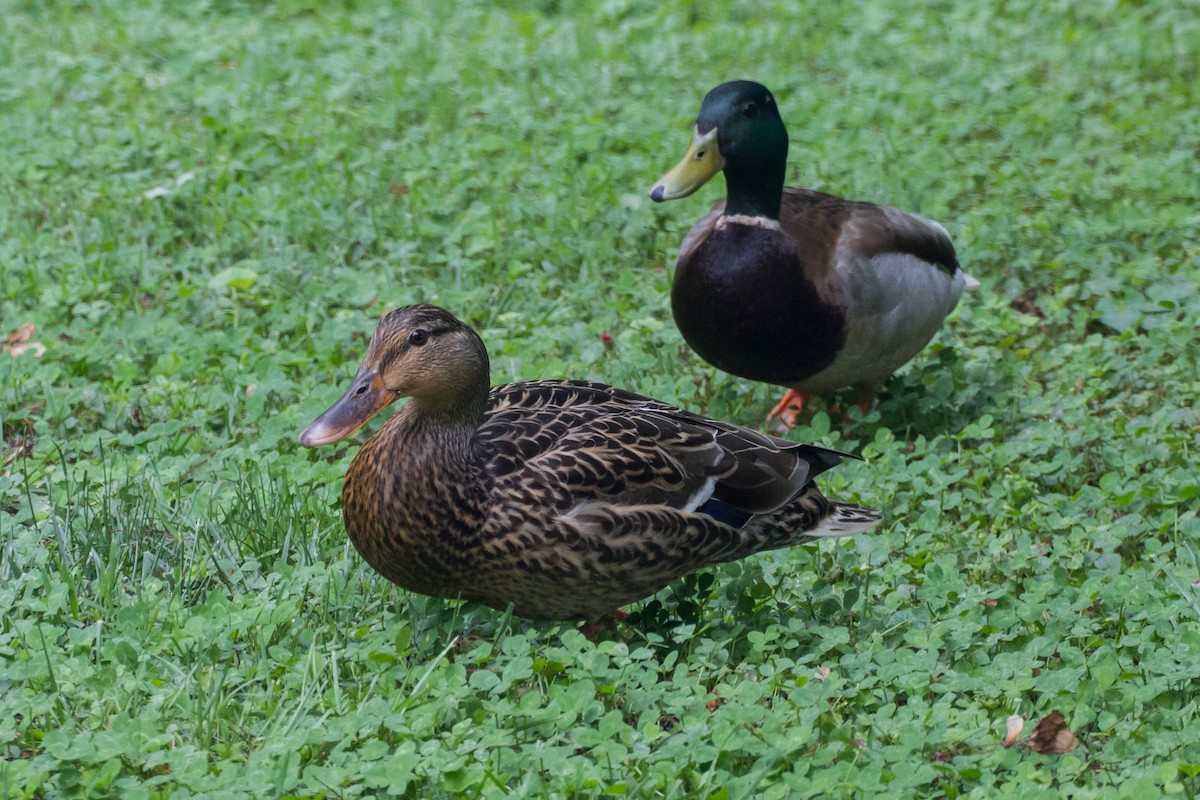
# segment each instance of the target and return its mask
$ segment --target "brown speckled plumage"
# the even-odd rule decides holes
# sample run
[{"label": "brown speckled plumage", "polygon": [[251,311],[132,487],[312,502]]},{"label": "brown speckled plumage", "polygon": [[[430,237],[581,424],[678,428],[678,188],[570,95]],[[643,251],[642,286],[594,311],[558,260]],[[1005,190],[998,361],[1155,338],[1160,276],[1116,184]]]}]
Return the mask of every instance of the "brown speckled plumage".
[{"label": "brown speckled plumage", "polygon": [[[411,306],[388,313],[380,323],[358,377],[344,399],[363,394],[375,374],[393,395],[414,397],[365,444],[350,466],[343,493],[343,511],[350,540],[373,568],[403,588],[430,595],[475,599],[529,618],[595,620],[619,606],[647,597],[674,579],[702,567],[825,536],[850,534],[871,528],[880,519],[873,511],[824,499],[811,479],[840,462],[840,454],[708,419],[615,387],[581,381],[533,381],[488,388],[486,350],[477,335],[447,312],[432,306]],[[336,405],[304,434],[316,443],[332,440],[323,436]],[[420,347],[406,344],[417,328],[430,333]],[[354,429],[341,427],[338,439]]]}]

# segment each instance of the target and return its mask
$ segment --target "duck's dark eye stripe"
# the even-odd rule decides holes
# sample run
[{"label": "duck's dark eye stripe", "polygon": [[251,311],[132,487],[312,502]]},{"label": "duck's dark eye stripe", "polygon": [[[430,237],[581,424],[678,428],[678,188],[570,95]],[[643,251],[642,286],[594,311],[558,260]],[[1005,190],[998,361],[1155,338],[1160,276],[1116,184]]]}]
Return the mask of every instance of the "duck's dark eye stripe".
[{"label": "duck's dark eye stripe", "polygon": [[455,328],[447,327],[441,327],[437,328],[414,328],[409,334],[408,339],[409,345],[421,346],[427,343],[434,337],[443,334],[451,332]]}]

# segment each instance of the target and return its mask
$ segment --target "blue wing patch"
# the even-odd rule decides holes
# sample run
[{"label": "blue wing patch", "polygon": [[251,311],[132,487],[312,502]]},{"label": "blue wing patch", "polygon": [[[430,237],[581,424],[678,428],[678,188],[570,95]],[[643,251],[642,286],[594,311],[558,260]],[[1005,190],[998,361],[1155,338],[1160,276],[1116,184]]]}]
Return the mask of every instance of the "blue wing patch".
[{"label": "blue wing patch", "polygon": [[751,518],[753,514],[716,498],[711,498],[696,509],[697,513],[706,514],[717,521],[738,529],[742,528]]}]

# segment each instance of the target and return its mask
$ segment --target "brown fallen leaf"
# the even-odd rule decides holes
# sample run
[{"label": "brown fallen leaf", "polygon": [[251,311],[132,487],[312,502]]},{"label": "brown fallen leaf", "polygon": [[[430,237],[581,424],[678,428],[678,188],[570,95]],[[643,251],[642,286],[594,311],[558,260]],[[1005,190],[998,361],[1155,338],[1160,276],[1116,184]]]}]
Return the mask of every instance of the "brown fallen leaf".
[{"label": "brown fallen leaf", "polygon": [[0,349],[9,352],[14,358],[27,351],[31,351],[35,357],[40,357],[47,349],[42,343],[30,341],[35,331],[34,323],[26,323],[7,335]]},{"label": "brown fallen leaf", "polygon": [[1005,747],[1011,747],[1016,741],[1023,729],[1024,721],[1024,717],[1018,714],[1013,714],[1007,719],[1006,728],[1006,736],[1001,744]]},{"label": "brown fallen leaf", "polygon": [[1030,746],[1035,752],[1050,754],[1062,754],[1072,751],[1079,745],[1079,741],[1065,725],[1065,719],[1059,711],[1055,710],[1038,722],[1031,735]]},{"label": "brown fallen leaf", "polygon": [[5,344],[19,344],[27,342],[32,336],[35,331],[35,327],[33,323],[25,323],[7,335],[5,339]]}]

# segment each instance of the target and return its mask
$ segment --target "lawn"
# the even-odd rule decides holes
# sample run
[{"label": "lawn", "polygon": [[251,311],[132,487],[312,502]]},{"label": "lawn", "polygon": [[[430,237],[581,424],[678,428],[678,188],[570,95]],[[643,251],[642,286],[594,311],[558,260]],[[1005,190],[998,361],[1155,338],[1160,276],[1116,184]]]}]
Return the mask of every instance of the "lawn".
[{"label": "lawn", "polygon": [[[365,797],[1192,797],[1200,793],[1200,344],[1200,7],[1194,2],[647,2],[345,2],[0,1],[0,665],[0,797]],[[656,207],[645,192],[682,154],[704,92],[740,76],[771,87],[791,132],[789,183],[899,206],[943,221],[982,289],[964,300],[937,340],[894,378],[867,416],[821,411],[790,436],[863,455],[825,478],[827,493],[882,509],[886,521],[871,535],[763,555],[693,576],[669,588],[592,643],[570,625],[532,624],[485,608],[409,595],[375,575],[346,542],[339,510],[341,478],[363,437],[311,452],[295,436],[341,393],[381,312],[400,304],[436,301],[479,328],[492,353],[494,382],[564,376],[604,380],[739,423],[759,426],[779,391],[720,374],[684,350],[669,313],[669,276],[681,236],[723,191],[719,179],[692,199]],[[1024,745],[1035,722],[1057,710],[1081,744],[1067,754],[1038,753]],[[1011,714],[1027,719],[1018,746],[1000,745]]]}]

